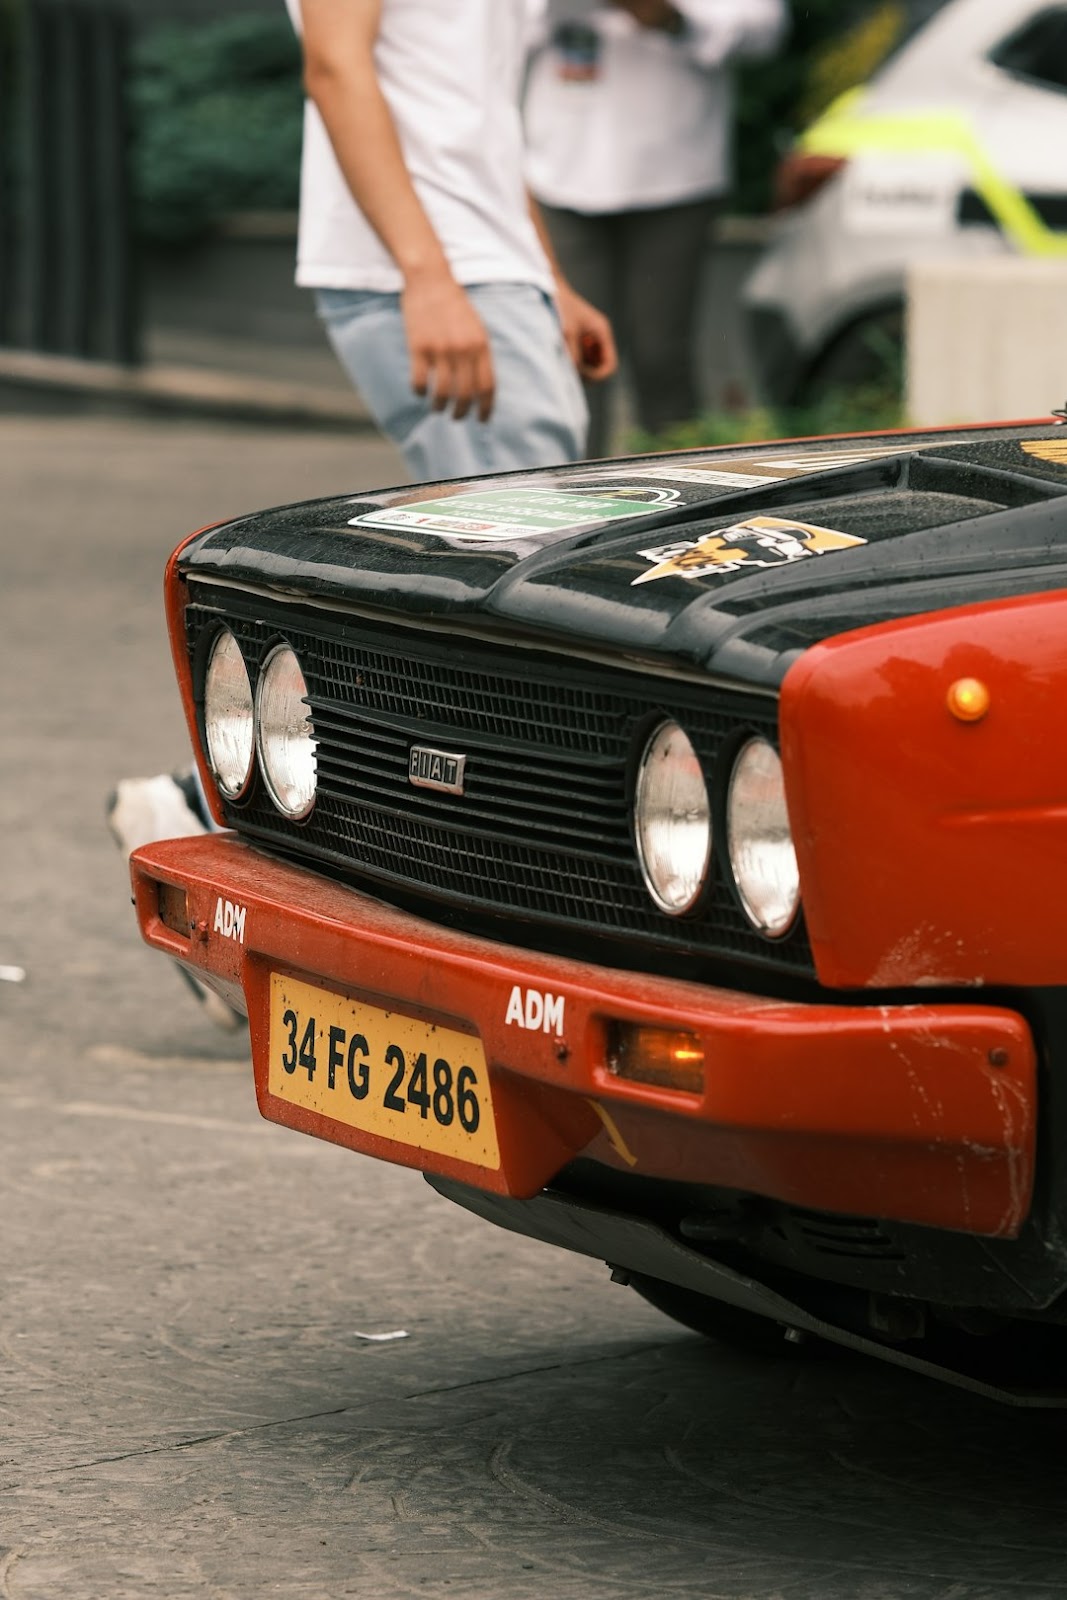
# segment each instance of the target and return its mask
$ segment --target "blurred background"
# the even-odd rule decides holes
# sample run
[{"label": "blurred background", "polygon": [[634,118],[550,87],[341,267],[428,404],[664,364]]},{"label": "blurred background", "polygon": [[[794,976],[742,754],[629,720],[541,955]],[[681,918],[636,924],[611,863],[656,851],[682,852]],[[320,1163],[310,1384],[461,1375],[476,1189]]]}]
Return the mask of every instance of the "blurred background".
[{"label": "blurred background", "polygon": [[[302,101],[297,45],[279,0],[0,0],[0,407],[44,405],[61,392],[104,403],[132,395],[154,402],[343,425],[360,420],[360,410],[324,341],[306,294],[292,286]],[[853,188],[865,152],[826,146],[827,111],[852,89],[892,78],[895,63],[917,61],[901,92],[914,102],[910,81],[925,70],[927,115],[1009,82],[1030,92],[1015,114],[1062,163],[1063,139],[1039,136],[1043,99],[1067,109],[1067,6],[1021,0],[794,0],[789,45],[776,58],[740,72],[735,192],[708,240],[699,340],[703,411],[665,441],[677,445],[896,424],[905,418],[905,277],[913,257],[1064,255],[1067,198],[1041,177],[1008,175],[1009,188],[1037,215],[1045,234],[1017,234],[964,164],[951,183],[952,227],[915,226],[916,198],[906,175],[857,199]],[[628,423],[625,403],[617,420],[618,445],[647,446]],[[852,277],[838,280],[826,264],[848,260]],[[1034,412],[1063,401],[1052,393],[1035,396]],[[854,251],[847,234],[858,227],[868,242]],[[918,49],[941,28],[938,48]]]}]

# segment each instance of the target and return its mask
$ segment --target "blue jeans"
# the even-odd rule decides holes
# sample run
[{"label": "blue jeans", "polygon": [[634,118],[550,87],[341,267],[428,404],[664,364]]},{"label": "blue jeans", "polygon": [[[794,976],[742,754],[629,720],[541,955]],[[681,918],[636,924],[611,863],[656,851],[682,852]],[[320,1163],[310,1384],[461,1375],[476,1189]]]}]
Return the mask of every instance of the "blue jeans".
[{"label": "blue jeans", "polygon": [[399,295],[362,291],[317,289],[315,302],[335,351],[382,432],[397,444],[414,481],[425,482],[561,464],[583,458],[589,416],[581,384],[565,346],[554,305],[542,291],[531,285],[492,283],[465,289],[489,336],[497,382],[492,417],[483,424],[473,412],[458,423],[448,412],[434,412],[428,399],[415,394],[410,384],[410,362]]}]

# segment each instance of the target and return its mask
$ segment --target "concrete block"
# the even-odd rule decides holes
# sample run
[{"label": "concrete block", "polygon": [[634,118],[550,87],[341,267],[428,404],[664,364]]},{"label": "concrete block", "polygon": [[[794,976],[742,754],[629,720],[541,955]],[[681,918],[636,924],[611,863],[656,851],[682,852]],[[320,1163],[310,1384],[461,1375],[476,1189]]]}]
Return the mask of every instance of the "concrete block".
[{"label": "concrete block", "polygon": [[914,265],[908,276],[906,332],[907,404],[909,419],[917,425],[1044,417],[1067,401],[1067,259],[1004,257],[967,261],[944,259]]}]

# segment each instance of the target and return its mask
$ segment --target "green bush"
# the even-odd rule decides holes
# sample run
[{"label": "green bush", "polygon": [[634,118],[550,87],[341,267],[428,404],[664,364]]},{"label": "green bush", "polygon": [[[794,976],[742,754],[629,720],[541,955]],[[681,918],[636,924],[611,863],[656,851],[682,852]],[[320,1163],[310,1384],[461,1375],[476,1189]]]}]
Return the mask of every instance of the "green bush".
[{"label": "green bush", "polygon": [[797,134],[817,116],[834,97],[868,78],[903,33],[911,13],[903,0],[796,0],[791,7],[791,28],[784,49],[775,56],[745,68],[739,74],[736,138],[736,183],[732,203],[737,212],[761,214],[770,206],[775,166]]},{"label": "green bush", "polygon": [[209,230],[220,217],[235,210],[290,209],[297,204],[302,112],[299,46],[286,19],[247,14],[199,26],[170,26],[149,32],[135,48],[130,90],[133,125],[133,177],[139,233],[150,240],[185,242]]},{"label": "green bush", "polygon": [[906,425],[900,400],[881,386],[837,391],[808,407],[774,409],[762,407],[712,412],[674,426],[658,436],[636,431],[627,441],[626,449],[638,453],[721,445],[758,443],[771,440],[890,430]]},{"label": "green bush", "polygon": [[[299,47],[285,17],[250,14],[206,24],[164,26],[147,32],[135,50],[131,87],[134,128],[134,182],[140,233],[153,240],[182,242],[205,232],[222,216],[233,210],[291,208],[297,204],[302,100]],[[739,211],[756,214],[768,209],[775,165],[794,137],[836,92],[866,78],[905,25],[910,0],[793,0],[791,32],[786,47],[775,56],[740,72],[736,147],[737,183],[730,204]]]},{"label": "green bush", "polygon": [[17,47],[19,18],[15,0],[0,0],[0,129],[6,142],[12,135],[11,123],[15,86],[15,66]]}]

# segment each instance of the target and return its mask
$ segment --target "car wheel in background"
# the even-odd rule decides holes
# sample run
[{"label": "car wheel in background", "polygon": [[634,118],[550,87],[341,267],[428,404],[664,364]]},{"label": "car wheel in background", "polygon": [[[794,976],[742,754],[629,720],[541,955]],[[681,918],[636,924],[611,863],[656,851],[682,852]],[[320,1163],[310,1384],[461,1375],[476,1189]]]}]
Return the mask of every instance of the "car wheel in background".
[{"label": "car wheel in background", "polygon": [[877,393],[890,403],[903,400],[904,380],[904,310],[902,304],[893,304],[863,316],[848,326],[814,359],[800,383],[796,399],[801,405],[815,405],[831,397],[847,392]]}]

